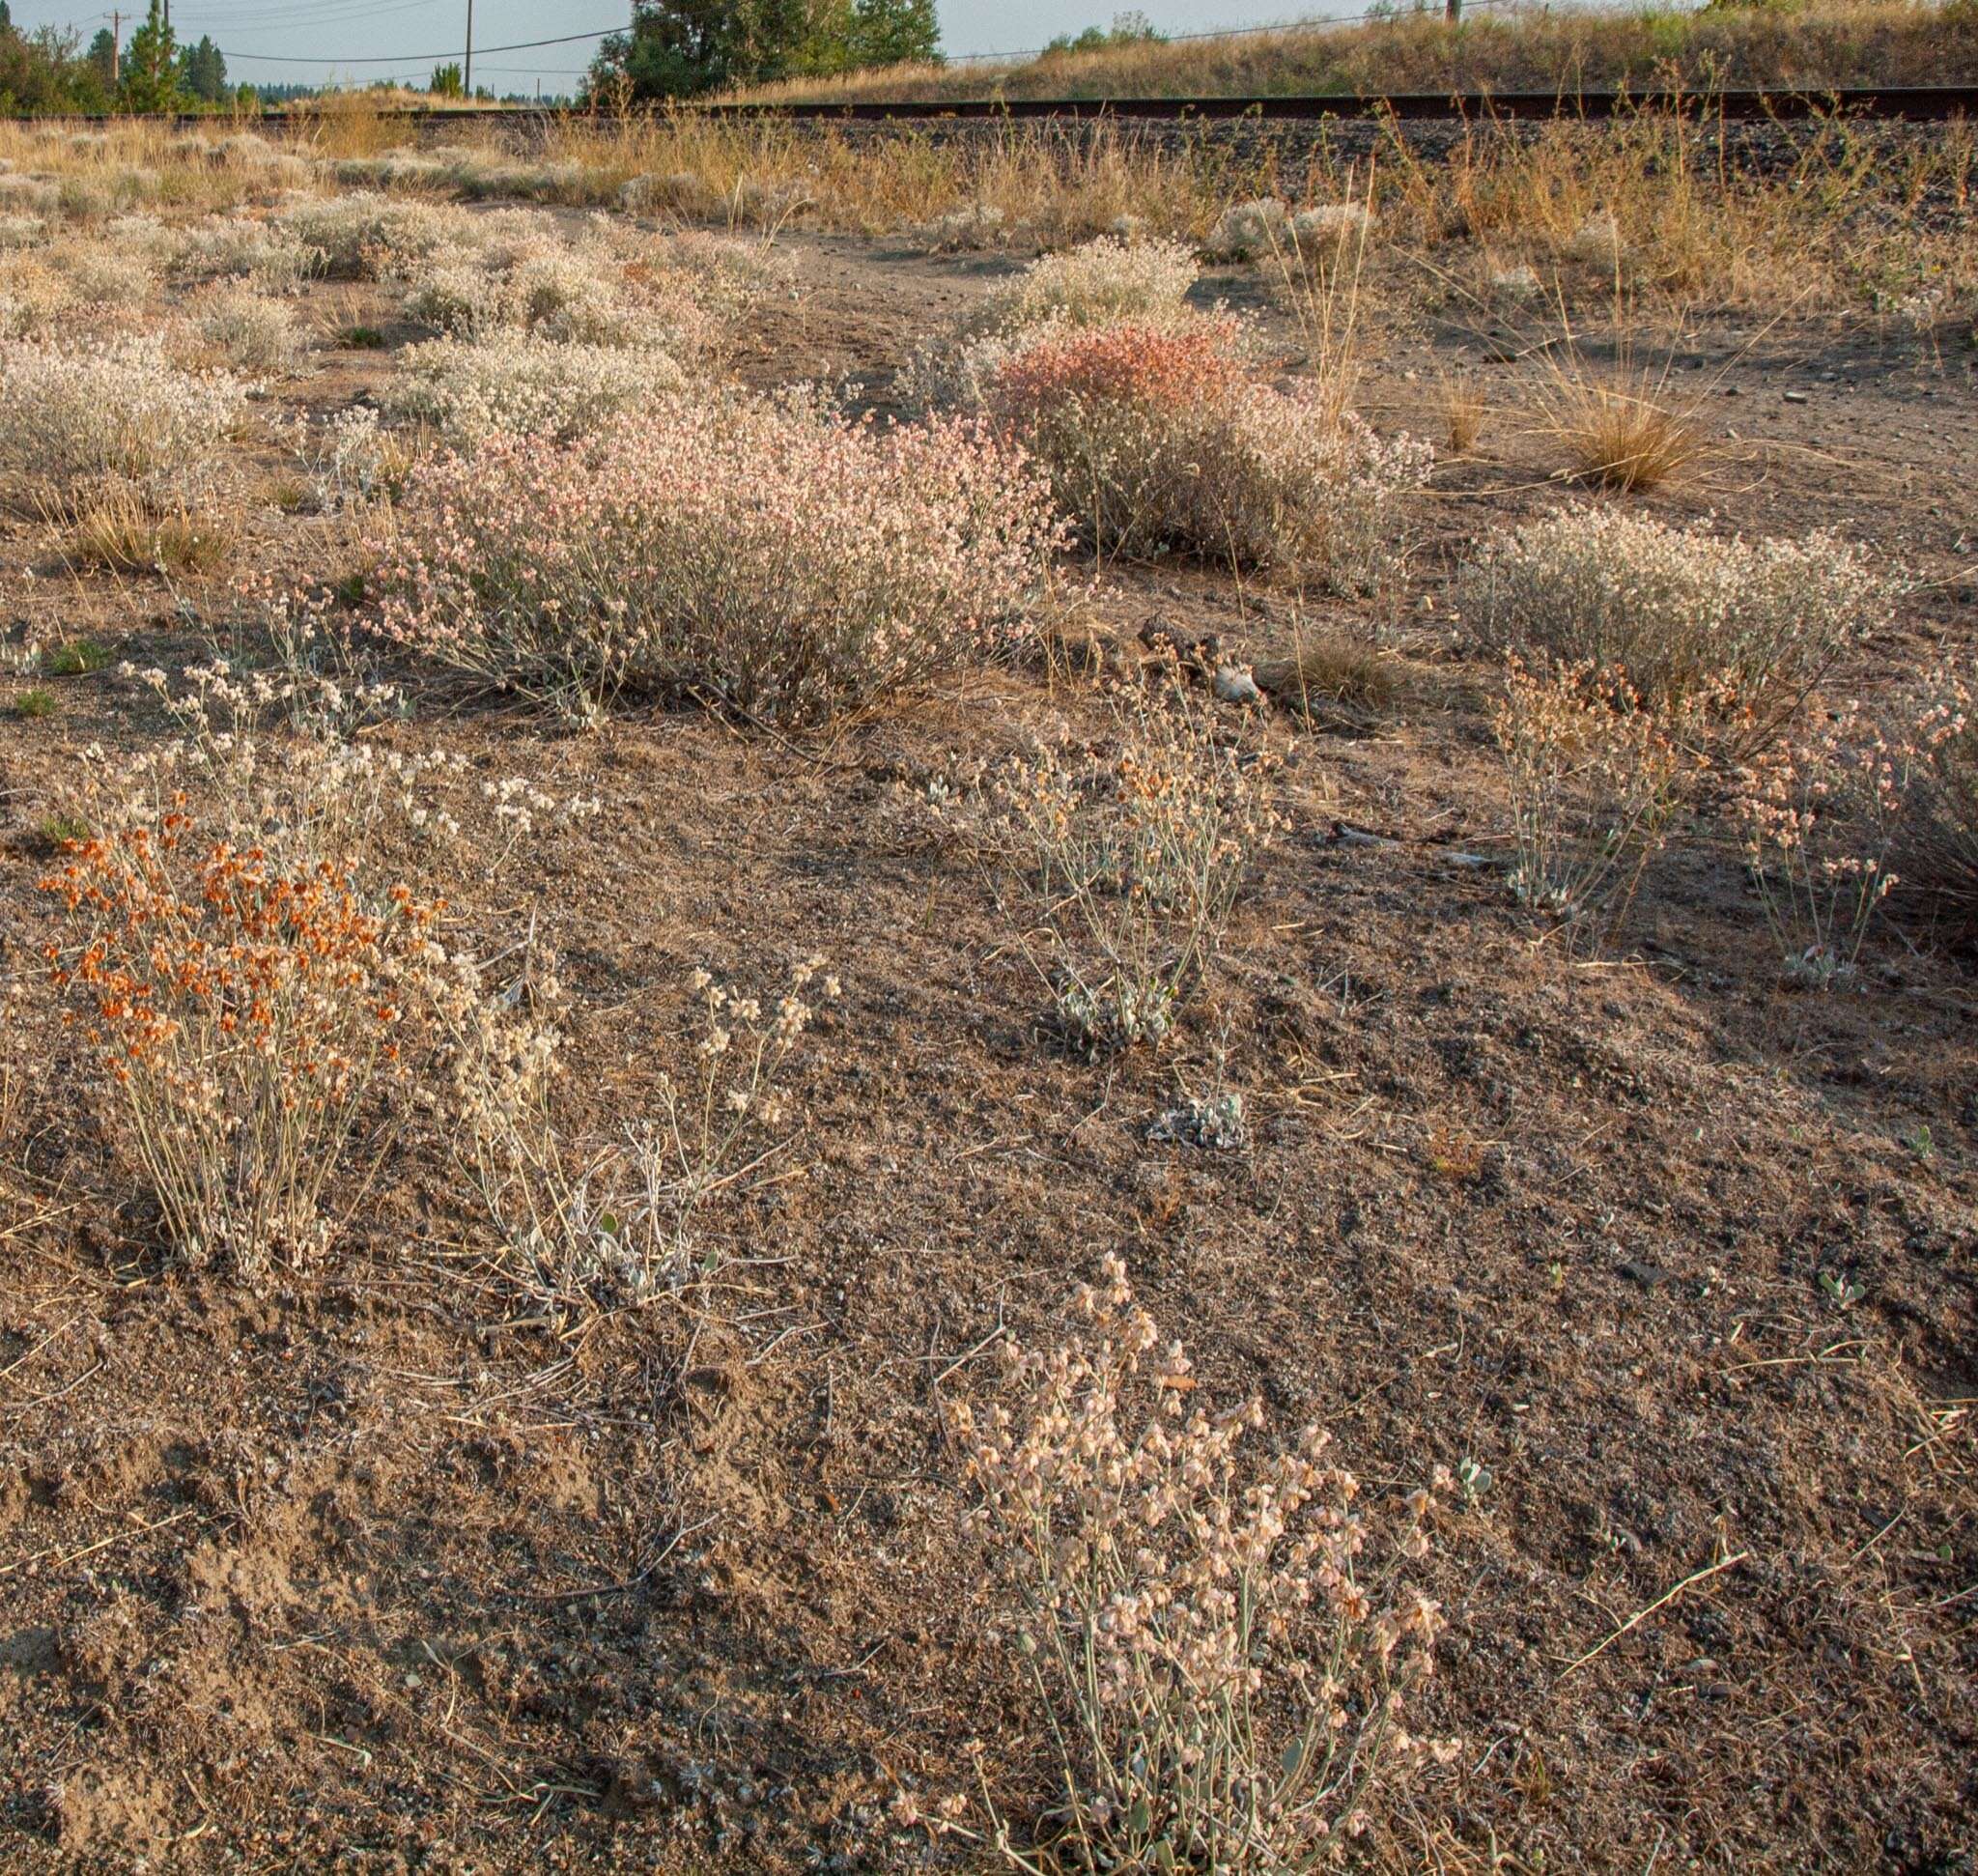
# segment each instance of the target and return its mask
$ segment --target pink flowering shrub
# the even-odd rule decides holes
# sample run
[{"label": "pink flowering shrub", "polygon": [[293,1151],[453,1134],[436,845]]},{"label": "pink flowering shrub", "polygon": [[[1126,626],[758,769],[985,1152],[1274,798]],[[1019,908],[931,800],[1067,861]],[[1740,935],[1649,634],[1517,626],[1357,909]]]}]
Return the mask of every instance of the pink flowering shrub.
[{"label": "pink flowering shrub", "polygon": [[803,724],[1019,642],[1060,540],[1042,478],[1018,451],[962,421],[887,429],[844,422],[813,404],[741,397],[704,405],[673,404],[561,445],[498,435],[470,457],[432,460],[411,471],[397,518],[378,542],[384,633],[444,663],[585,716],[626,689],[705,697],[760,717]]},{"label": "pink flowering shrub", "polygon": [[1459,1743],[1412,1736],[1403,1698],[1431,1673],[1439,1606],[1406,1581],[1410,1565],[1428,1555],[1429,1491],[1412,1491],[1385,1517],[1362,1504],[1358,1479],[1328,1456],[1329,1435],[1311,1426],[1270,1459],[1251,1462],[1243,1449],[1267,1424],[1257,1400],[1215,1411],[1200,1400],[1188,1358],[1137,1302],[1121,1262],[1108,1258],[1099,1288],[1082,1287],[1076,1304],[1086,1322],[1048,1351],[1004,1346],[1012,1404],[952,1413],[982,1504],[970,1520],[1011,1596],[1009,1631],[1060,1759],[1062,1786],[1043,1824],[1054,1851],[1026,1853],[996,1819],[995,1844],[1018,1869],[1303,1872],[1332,1865],[1367,1826],[1380,1793],[1410,1761],[1452,1758]]},{"label": "pink flowering shrub", "polygon": [[1236,322],[1216,317],[1178,325],[1125,321],[1081,328],[1053,324],[993,346],[974,374],[977,396],[999,425],[1047,466],[1057,502],[1099,551],[1145,554],[1178,548],[1218,561],[1314,575],[1344,591],[1371,585],[1388,558],[1385,537],[1397,496],[1425,482],[1432,457],[1427,446],[1405,438],[1382,441],[1316,383],[1280,391],[1259,381],[1241,357]]},{"label": "pink flowering shrub", "polygon": [[1910,732],[1921,753],[1911,768],[1905,821],[1899,833],[1898,863],[1904,872],[1905,895],[1916,898],[1966,942],[1978,937],[1978,676],[1947,667],[1932,672],[1909,703]]},{"label": "pink flowering shrub", "polygon": [[1740,774],[1741,792],[1735,803],[1745,831],[1745,852],[1768,924],[1785,952],[1788,974],[1823,987],[1853,977],[1866,933],[1899,878],[1894,863],[1917,806],[1933,796],[1969,728],[1969,718],[1952,688],[1940,696],[1928,693],[1878,720],[1853,702],[1824,717],[1804,733],[1764,753]]}]

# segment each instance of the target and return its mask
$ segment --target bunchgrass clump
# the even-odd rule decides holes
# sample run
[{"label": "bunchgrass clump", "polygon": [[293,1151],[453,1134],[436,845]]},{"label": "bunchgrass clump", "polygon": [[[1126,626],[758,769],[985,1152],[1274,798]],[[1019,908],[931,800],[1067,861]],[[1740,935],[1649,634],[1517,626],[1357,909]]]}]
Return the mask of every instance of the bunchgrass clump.
[{"label": "bunchgrass clump", "polygon": [[963,422],[875,430],[810,404],[739,396],[703,404],[678,401],[559,445],[510,435],[492,438],[470,459],[439,458],[413,469],[394,526],[379,537],[381,628],[416,651],[584,716],[626,690],[702,698],[755,716],[805,724],[1022,642],[1059,537],[1039,480],[1017,454]]}]

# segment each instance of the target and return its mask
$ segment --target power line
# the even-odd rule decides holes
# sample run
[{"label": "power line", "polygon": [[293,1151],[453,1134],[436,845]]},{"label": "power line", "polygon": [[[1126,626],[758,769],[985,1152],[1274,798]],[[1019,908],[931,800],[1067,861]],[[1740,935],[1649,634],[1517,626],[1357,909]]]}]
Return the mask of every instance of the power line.
[{"label": "power line", "polygon": [[[333,66],[402,66],[453,58],[459,51],[459,45],[442,51],[374,57],[345,58],[322,58],[311,55],[275,55],[228,52],[226,57],[250,62],[293,64],[310,63]],[[487,52],[512,51],[593,41],[628,31],[628,27],[620,26],[597,31],[479,48]]]},{"label": "power line", "polygon": [[[1279,22],[1167,36],[1161,43],[1189,43],[1272,33],[1287,33],[1398,17],[1394,9],[1384,8],[1347,15],[1313,16]],[[227,51],[225,56],[231,61],[288,64],[308,63],[335,67],[374,66],[409,67],[457,56],[459,46],[438,52],[349,58],[332,58],[293,54],[278,55]],[[476,49],[485,52],[499,53],[597,41],[632,30],[629,25]],[[1011,61],[1041,56],[1053,48],[1035,48],[947,55],[950,64],[995,61]],[[1468,0],[1468,11],[1480,11],[1494,6],[1515,4],[1517,0]]]}]

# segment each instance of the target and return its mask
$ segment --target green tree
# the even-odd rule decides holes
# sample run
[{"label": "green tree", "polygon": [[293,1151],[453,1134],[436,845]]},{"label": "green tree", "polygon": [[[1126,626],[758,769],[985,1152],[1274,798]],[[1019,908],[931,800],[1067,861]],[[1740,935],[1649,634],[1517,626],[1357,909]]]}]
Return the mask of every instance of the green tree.
[{"label": "green tree", "polygon": [[435,67],[431,76],[428,89],[434,96],[455,99],[464,96],[464,81],[462,65],[459,61]]},{"label": "green tree", "polygon": [[197,44],[184,50],[180,60],[180,82],[183,89],[201,102],[210,105],[219,105],[229,98],[228,76],[224,57],[209,37],[203,36]]},{"label": "green tree", "polygon": [[84,56],[105,93],[109,92],[115,85],[117,72],[117,47],[111,29],[107,26],[99,29],[93,38]]},{"label": "green tree", "polygon": [[793,76],[840,71],[862,66],[938,56],[938,32],[933,0],[635,0],[631,31],[605,40],[586,82],[590,97],[624,95],[636,99],[687,96]]},{"label": "green tree", "polygon": [[160,0],[151,0],[146,19],[133,35],[124,54],[119,99],[120,109],[136,113],[163,113],[182,108],[176,37],[163,19]]},{"label": "green tree", "polygon": [[851,27],[851,64],[856,68],[881,67],[911,62],[941,63],[939,24],[933,0],[855,0]]}]

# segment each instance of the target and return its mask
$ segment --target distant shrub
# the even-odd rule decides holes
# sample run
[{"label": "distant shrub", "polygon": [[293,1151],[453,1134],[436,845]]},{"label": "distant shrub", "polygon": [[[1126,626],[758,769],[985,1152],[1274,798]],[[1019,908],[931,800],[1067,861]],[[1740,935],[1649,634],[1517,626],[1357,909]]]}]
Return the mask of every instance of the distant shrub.
[{"label": "distant shrub", "polygon": [[1160,241],[1130,242],[1106,236],[1066,251],[1042,257],[1015,276],[991,288],[968,322],[975,331],[1012,333],[1044,324],[1085,327],[1127,319],[1156,324],[1179,320],[1186,311],[1186,297],[1198,274],[1194,255],[1183,243]]},{"label": "distant shrub", "polygon": [[686,383],[681,368],[663,353],[642,354],[614,347],[554,342],[504,327],[476,342],[444,337],[405,349],[396,374],[380,400],[388,416],[430,423],[448,436],[471,442],[507,431],[562,439],[594,429],[613,415],[679,390]]},{"label": "distant shrub", "polygon": [[1256,378],[1239,355],[1235,322],[1214,318],[1169,328],[1131,321],[1084,328],[1049,326],[982,363],[978,397],[1000,426],[1046,465],[1060,508],[1100,551],[1148,554],[1179,548],[1217,561],[1315,576],[1344,591],[1371,585],[1388,560],[1387,530],[1396,497],[1425,481],[1432,457],[1427,447],[1404,437],[1383,441],[1315,382],[1278,391]]},{"label": "distant shrub", "polygon": [[1458,579],[1456,600],[1465,625],[1485,645],[1618,669],[1652,704],[1663,708],[1707,697],[1747,719],[1756,735],[1772,726],[1829,670],[1848,646],[1884,619],[1896,585],[1859,552],[1825,531],[1798,539],[1750,543],[1694,528],[1678,528],[1610,507],[1575,507],[1491,538]]},{"label": "distant shrub", "polygon": [[298,203],[281,212],[275,224],[297,242],[321,250],[325,270],[346,277],[383,277],[450,247],[477,245],[480,234],[464,209],[361,192]]},{"label": "distant shrub", "polygon": [[73,349],[15,343],[0,344],[0,471],[63,481],[107,474],[181,490],[206,481],[218,453],[243,418],[248,385],[227,372],[184,372],[168,362],[155,338]]},{"label": "distant shrub", "polygon": [[1039,482],[1016,455],[963,423],[874,431],[807,406],[740,397],[704,406],[676,403],[553,449],[533,439],[494,437],[471,460],[437,459],[413,469],[392,531],[380,541],[384,630],[418,650],[494,681],[586,714],[628,687],[680,695],[699,693],[754,715],[803,723],[1018,641],[1057,540]]},{"label": "distant shrub", "polygon": [[293,305],[247,289],[224,286],[205,296],[190,311],[190,327],[200,345],[232,369],[259,377],[284,373],[295,369],[303,349]]}]

